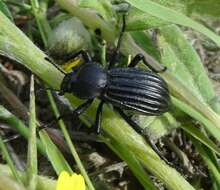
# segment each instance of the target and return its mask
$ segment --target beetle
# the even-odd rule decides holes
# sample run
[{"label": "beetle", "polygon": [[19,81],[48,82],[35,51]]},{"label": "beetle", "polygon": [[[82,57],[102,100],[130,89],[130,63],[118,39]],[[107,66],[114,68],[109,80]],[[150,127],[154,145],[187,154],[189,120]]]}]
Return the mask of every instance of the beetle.
[{"label": "beetle", "polygon": [[[149,65],[142,54],[137,54],[127,67],[115,67],[116,59],[119,53],[119,50],[123,34],[125,30],[125,13],[123,16],[123,22],[120,34],[118,40],[116,50],[110,61],[107,69],[103,68],[100,64],[92,60],[92,59],[88,52],[82,50],[71,56],[72,59],[81,55],[84,60],[84,63],[78,66],[74,67],[72,72],[66,73],[63,71],[55,64],[58,69],[65,74],[65,76],[61,84],[59,94],[63,95],[66,93],[71,93],[75,96],[86,101],[75,109],[73,112],[74,115],[78,116],[84,112],[92,103],[95,98],[99,98],[101,100],[97,109],[94,127],[97,133],[100,133],[100,128],[103,103],[111,103],[118,112],[137,132],[142,133],[144,130],[123,111],[130,110],[140,114],[151,116],[156,116],[161,115],[169,110],[170,106],[170,95],[167,83],[165,81],[158,73],[159,72],[165,71],[166,67],[160,71],[156,70]],[[141,60],[151,70],[144,70],[136,67]],[[61,119],[62,116],[57,119]]]}]

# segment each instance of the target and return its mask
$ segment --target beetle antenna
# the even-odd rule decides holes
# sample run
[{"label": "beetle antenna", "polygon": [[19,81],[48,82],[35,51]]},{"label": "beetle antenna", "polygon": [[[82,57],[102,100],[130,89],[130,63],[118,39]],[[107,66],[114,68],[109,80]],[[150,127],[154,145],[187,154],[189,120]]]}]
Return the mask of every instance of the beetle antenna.
[{"label": "beetle antenna", "polygon": [[47,57],[45,57],[45,60],[49,62],[54,66],[61,72],[65,75],[66,75],[66,72],[61,69],[51,58]]}]

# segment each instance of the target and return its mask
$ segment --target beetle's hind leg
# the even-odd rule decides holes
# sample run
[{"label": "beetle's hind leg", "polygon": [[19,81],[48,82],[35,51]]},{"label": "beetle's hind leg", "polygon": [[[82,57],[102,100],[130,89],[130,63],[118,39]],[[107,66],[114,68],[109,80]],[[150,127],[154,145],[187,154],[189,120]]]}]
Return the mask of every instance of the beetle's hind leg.
[{"label": "beetle's hind leg", "polygon": [[104,103],[104,102],[102,99],[98,106],[96,113],[96,117],[95,122],[92,128],[93,128],[98,135],[100,132],[101,126],[102,112],[103,107]]},{"label": "beetle's hind leg", "polygon": [[138,131],[137,132],[142,134],[144,132],[143,128],[142,128],[135,122],[127,115],[124,113],[124,111],[119,108],[115,107],[113,108],[116,109],[122,118],[130,125],[136,130],[134,131]]},{"label": "beetle's hind leg", "polygon": [[150,65],[146,60],[143,54],[137,54],[133,59],[128,66],[129,67],[136,67],[138,63],[139,65],[140,61],[144,61],[142,62],[154,72],[156,73],[160,73],[166,71],[167,68],[164,66],[163,67],[161,70],[157,70]]},{"label": "beetle's hind leg", "polygon": [[[144,129],[139,126],[136,122],[131,119],[131,117],[130,117],[123,112],[124,111],[119,108],[114,107],[125,121],[133,128],[136,130],[134,131],[138,131],[137,132],[142,134],[144,131]],[[165,161],[168,165],[173,166],[172,163],[171,163],[165,158],[161,152],[150,138],[145,138],[147,142],[155,152],[159,155],[161,159]]]}]

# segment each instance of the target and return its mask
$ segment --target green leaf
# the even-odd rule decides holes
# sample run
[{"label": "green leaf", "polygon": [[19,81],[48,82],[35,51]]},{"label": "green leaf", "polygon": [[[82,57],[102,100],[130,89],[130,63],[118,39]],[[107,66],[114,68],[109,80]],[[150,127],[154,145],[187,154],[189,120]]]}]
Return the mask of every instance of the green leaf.
[{"label": "green leaf", "polygon": [[199,99],[203,98],[207,103],[212,105],[215,110],[219,111],[219,103],[216,101],[214,102],[216,95],[211,82],[208,77],[207,72],[202,63],[196,51],[187,40],[183,34],[183,33],[178,27],[174,25],[169,26],[161,27],[158,39],[158,44],[161,50],[162,63],[166,65],[176,78],[183,82],[191,91],[196,94]]},{"label": "green leaf", "polygon": [[188,10],[189,13],[194,14],[192,13],[197,13],[201,15],[205,15],[216,16],[216,17],[220,16],[220,5],[219,0],[192,0],[194,1],[189,1],[187,6]]},{"label": "green leaf", "polygon": [[205,35],[211,39],[219,46],[220,46],[220,37],[207,28],[197,22],[196,22],[183,14],[169,8],[162,6],[161,5],[149,0],[127,0],[130,4],[144,12],[161,19],[165,21],[173,23],[178,24],[192,28],[197,31],[200,32]]},{"label": "green leaf", "polygon": [[171,24],[168,22],[163,20],[149,14],[145,12],[141,11],[138,9],[134,7],[129,10],[129,13],[126,18],[126,31],[139,31],[148,29],[157,28],[164,25]]},{"label": "green leaf", "polygon": [[160,52],[157,50],[156,45],[157,44],[153,44],[152,39],[152,38],[149,34],[148,32],[140,31],[132,31],[134,32],[129,32],[135,41],[137,45],[138,45],[142,48],[147,52],[149,53],[149,55],[153,56],[155,59],[160,60]]},{"label": "green leaf", "polygon": [[[199,100],[196,104],[189,96],[187,101],[191,100],[191,102],[196,105],[192,105],[194,107],[200,108],[196,110],[204,114],[205,115],[201,117],[206,117],[209,115],[214,117],[215,113],[211,111],[213,110],[207,108],[209,103],[217,111],[219,111],[219,104],[217,101],[213,102],[216,96],[214,90],[205,70],[203,65],[200,60],[200,59],[195,51],[189,43],[185,38],[182,33],[177,27],[172,25],[173,26],[160,27],[160,35],[158,39],[158,44],[161,49],[161,58],[162,62],[166,65],[175,77],[179,79],[190,92],[192,94]],[[218,140],[220,133],[219,129],[217,130],[218,125],[215,126],[211,125],[207,126],[206,124],[206,129],[212,133]],[[191,111],[184,106],[179,107],[182,111],[186,112],[188,109],[188,114],[195,118],[196,117],[201,121],[205,121],[206,119],[198,118],[195,113]],[[210,113],[204,113],[204,110],[206,110]],[[183,110],[183,107],[187,109]],[[203,104],[206,102],[207,104]]]},{"label": "green leaf", "polygon": [[46,151],[48,158],[52,165],[57,175],[58,175],[63,171],[67,171],[69,173],[73,173],[73,172],[67,161],[65,159],[62,154],[52,141],[48,135],[45,130],[41,130],[39,133],[40,137],[41,140],[46,150]]},{"label": "green leaf", "polygon": [[144,127],[144,134],[149,138],[152,140],[155,140],[160,138],[168,134],[174,129],[178,127],[179,127],[179,123],[176,120],[170,112],[166,113],[161,116],[156,116],[158,117],[152,116],[148,116],[140,115],[136,116],[139,124],[143,129]]}]

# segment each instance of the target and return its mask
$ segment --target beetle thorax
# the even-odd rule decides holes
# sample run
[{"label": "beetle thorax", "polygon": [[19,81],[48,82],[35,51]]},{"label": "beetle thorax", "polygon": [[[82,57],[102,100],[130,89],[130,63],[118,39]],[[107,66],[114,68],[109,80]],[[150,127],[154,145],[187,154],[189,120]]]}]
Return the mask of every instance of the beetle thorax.
[{"label": "beetle thorax", "polygon": [[[91,99],[96,97],[100,95],[106,85],[107,81],[107,77],[106,73],[99,63],[87,63],[80,66],[75,70],[74,70],[66,76],[65,77],[61,85],[61,90],[62,90],[66,92],[72,93],[77,97],[81,99]],[[62,89],[62,87],[64,88],[66,89]]]}]

